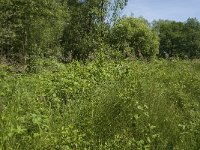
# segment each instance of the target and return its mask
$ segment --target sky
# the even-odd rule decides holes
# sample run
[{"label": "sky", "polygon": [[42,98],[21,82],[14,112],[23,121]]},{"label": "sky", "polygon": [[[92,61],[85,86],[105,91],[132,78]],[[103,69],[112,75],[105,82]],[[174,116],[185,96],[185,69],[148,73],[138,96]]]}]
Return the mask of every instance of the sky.
[{"label": "sky", "polygon": [[123,9],[122,15],[129,15],[133,14],[133,16],[137,17],[141,16],[151,22],[151,21],[161,19],[165,19],[179,21],[185,21],[190,17],[194,18],[195,16],[199,21],[200,19],[200,0],[129,0],[128,4],[124,10]]}]

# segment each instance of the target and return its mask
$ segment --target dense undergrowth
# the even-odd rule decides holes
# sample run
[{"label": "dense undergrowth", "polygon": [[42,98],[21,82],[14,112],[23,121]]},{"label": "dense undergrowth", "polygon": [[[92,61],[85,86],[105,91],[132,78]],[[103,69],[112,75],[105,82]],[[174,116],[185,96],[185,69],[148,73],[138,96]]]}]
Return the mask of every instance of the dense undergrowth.
[{"label": "dense undergrowth", "polygon": [[156,61],[152,62],[130,61],[121,61],[117,62],[111,61],[96,61],[85,63],[75,62],[65,65],[53,60],[37,60],[35,64],[28,69],[28,73],[15,73],[11,71],[12,69],[4,65],[0,65],[0,149],[16,149],[14,150],[31,149],[43,150],[53,149],[63,150],[70,149],[112,149],[116,150],[127,149],[136,149],[140,150],[147,149],[155,149],[196,150],[200,149],[200,61]]}]

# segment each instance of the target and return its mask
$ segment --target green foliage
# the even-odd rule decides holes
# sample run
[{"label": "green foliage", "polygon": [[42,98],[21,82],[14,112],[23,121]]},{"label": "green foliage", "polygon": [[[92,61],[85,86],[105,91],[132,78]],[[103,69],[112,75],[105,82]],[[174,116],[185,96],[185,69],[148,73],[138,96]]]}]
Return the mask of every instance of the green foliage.
[{"label": "green foliage", "polygon": [[137,57],[142,57],[147,58],[156,57],[154,56],[158,53],[159,43],[157,35],[155,34],[149,26],[144,19],[138,18],[126,17],[128,18],[123,18],[118,21],[114,26],[112,29],[110,37],[111,44],[116,48],[118,48],[123,52],[127,53],[127,51],[130,51],[131,54],[136,56]]},{"label": "green foliage", "polygon": [[[185,22],[166,21],[160,20],[153,23],[154,31],[146,19],[141,18],[125,17],[120,19],[120,12],[127,4],[129,0],[27,0],[1,0],[0,7],[0,57],[6,58],[8,62],[17,63],[19,62],[25,65],[30,65],[31,59],[55,57],[66,63],[74,60],[85,60],[90,59],[97,53],[102,53],[103,49],[115,49],[120,50],[125,57],[132,58],[142,58],[149,59],[156,56],[159,51],[159,56],[164,58],[175,57],[195,59],[200,57],[200,24],[198,20],[194,18],[190,18]],[[111,54],[118,53],[116,52],[112,52]],[[160,39],[159,42],[158,35]]]},{"label": "green foliage", "polygon": [[158,34],[160,39],[160,54],[158,54],[162,57],[174,57],[187,58],[191,59],[198,58],[200,57],[200,23],[197,19],[191,18],[190,18],[185,22],[179,22],[164,20],[155,21],[154,23],[154,27]]},{"label": "green foliage", "polygon": [[61,42],[64,48],[64,56],[66,59],[68,61],[72,59],[82,60],[87,59],[90,55],[91,54],[95,52],[101,48],[105,41],[105,37],[109,31],[109,22],[110,24],[115,20],[117,20],[119,11],[123,9],[126,4],[126,0],[114,0],[116,1],[108,0],[89,0],[85,1],[73,0],[67,0],[69,8],[70,20],[66,22],[65,29],[63,33],[62,41]]},{"label": "green foliage", "polygon": [[200,140],[199,136],[200,132],[200,105],[199,101],[200,97],[200,65],[199,61],[180,61],[174,60],[170,62],[164,61],[155,61],[151,63],[123,61],[118,62],[106,61],[99,61],[80,63],[75,61],[70,64],[64,65],[59,63],[53,59],[47,60],[42,59],[35,61],[33,66],[32,73],[18,74],[10,73],[9,68],[4,65],[0,65],[0,148],[5,149],[95,149],[188,149],[192,149],[196,150],[200,148]]},{"label": "green foliage", "polygon": [[5,55],[11,58],[19,59],[19,61],[24,61],[28,55],[35,55],[39,56],[46,55],[52,55],[52,54],[56,55],[59,45],[59,39],[61,35],[66,15],[66,8],[65,4],[55,0],[28,0],[30,1],[24,0],[1,0],[0,11],[1,9],[1,36],[0,34],[1,41],[0,45],[1,49],[1,55]]},{"label": "green foliage", "polygon": [[185,32],[186,36],[185,49],[186,52],[188,57],[193,59],[196,58],[200,58],[200,23],[197,19],[193,18],[189,18],[185,24]]},{"label": "green foliage", "polygon": [[[200,54],[200,31],[200,25],[198,20],[189,18],[185,23],[166,21],[155,22],[153,30],[147,21],[142,18],[134,18],[128,17],[119,19],[119,13],[127,3],[127,0],[0,0],[0,20],[1,24],[0,33],[0,149],[14,149],[19,150],[28,149],[40,150],[57,149],[61,150],[72,149],[128,149],[146,150],[155,149],[200,149],[200,60],[186,61],[172,60],[155,60],[151,62],[133,61],[128,59],[124,60],[124,56],[130,58],[134,57],[149,59],[155,57],[159,49],[159,34],[161,44],[160,51],[160,56],[168,54],[172,57],[176,56],[180,57],[199,58]],[[8,60],[23,62],[23,64],[13,63]],[[61,60],[65,62],[71,61],[71,63],[65,64],[58,62]]]}]

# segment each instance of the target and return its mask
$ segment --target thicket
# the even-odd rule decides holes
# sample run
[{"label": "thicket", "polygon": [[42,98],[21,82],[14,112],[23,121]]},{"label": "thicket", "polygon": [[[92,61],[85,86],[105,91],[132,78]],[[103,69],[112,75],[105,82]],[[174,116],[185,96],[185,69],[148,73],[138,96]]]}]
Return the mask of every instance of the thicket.
[{"label": "thicket", "polygon": [[64,65],[54,60],[42,60],[36,62],[34,73],[18,74],[11,73],[12,68],[0,65],[0,148],[3,149],[64,149],[147,149],[187,149],[198,150],[200,146],[200,66],[199,61],[156,61],[151,63],[147,63],[139,61],[132,62],[128,61],[104,61],[102,62],[96,61],[83,64],[76,61],[68,65]]},{"label": "thicket", "polygon": [[[200,63],[197,59],[200,55],[200,24],[198,20],[189,18],[186,22],[165,21],[159,20],[151,24],[143,18],[125,17],[120,18],[119,12],[127,5],[127,0],[0,0],[0,123],[0,149],[46,149],[124,149],[136,149],[140,150],[157,149],[186,149],[199,150],[200,146]],[[174,59],[173,57],[194,59],[189,61]],[[168,60],[155,60],[156,55],[160,58],[171,58]]]}]

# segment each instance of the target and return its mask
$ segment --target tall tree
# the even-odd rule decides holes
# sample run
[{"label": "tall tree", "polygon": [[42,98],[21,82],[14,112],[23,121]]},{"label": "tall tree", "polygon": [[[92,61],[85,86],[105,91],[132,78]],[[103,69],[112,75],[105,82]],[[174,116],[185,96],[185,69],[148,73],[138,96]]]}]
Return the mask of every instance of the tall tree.
[{"label": "tall tree", "polygon": [[184,48],[189,58],[200,58],[200,22],[195,18],[190,18],[186,21],[185,25],[184,32],[186,36],[185,44],[185,48]]},{"label": "tall tree", "polygon": [[122,8],[122,2],[124,1],[124,6],[126,1],[125,0],[114,0],[116,1],[110,0],[81,0],[83,1],[77,0],[68,0],[69,11],[70,13],[71,19],[68,24],[66,24],[62,40],[62,43],[65,49],[65,55],[72,55],[72,58],[79,59],[83,59],[88,58],[89,54],[93,52],[97,49],[98,49],[101,44],[99,43],[103,42],[104,35],[106,30],[108,26],[108,22],[112,9],[115,14],[119,11],[118,7]]},{"label": "tall tree", "polygon": [[160,51],[159,55],[162,57],[166,57],[164,56],[166,55],[170,57],[190,58],[191,59],[200,57],[200,23],[197,19],[193,18],[189,18],[186,22],[178,22],[166,20],[163,20],[155,21],[153,25],[159,36],[160,40]]},{"label": "tall tree", "polygon": [[44,55],[52,52],[57,47],[59,42],[58,40],[60,37],[63,29],[63,25],[65,20],[66,11],[66,5],[58,0],[2,0],[0,7],[1,13],[1,29],[2,31],[0,36],[1,40],[0,47],[1,45],[1,55],[5,55],[10,58],[14,56],[15,60],[20,58],[23,59],[29,55]]}]

